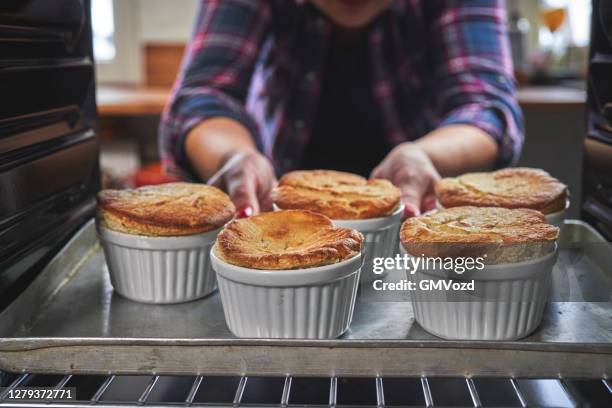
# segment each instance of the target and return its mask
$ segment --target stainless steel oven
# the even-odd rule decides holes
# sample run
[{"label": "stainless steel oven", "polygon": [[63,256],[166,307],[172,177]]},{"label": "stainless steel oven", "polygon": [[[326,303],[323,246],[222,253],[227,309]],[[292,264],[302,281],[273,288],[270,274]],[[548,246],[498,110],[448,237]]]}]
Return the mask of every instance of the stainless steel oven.
[{"label": "stainless steel oven", "polygon": [[6,0],[0,3],[0,310],[4,309],[24,290],[67,240],[94,212],[94,192],[99,188],[98,145],[95,129],[95,85],[88,0],[30,0],[26,1]]},{"label": "stainless steel oven", "polygon": [[609,239],[612,239],[612,3],[604,0],[593,0],[592,30],[589,68],[588,91],[588,127],[585,142],[585,168],[583,174],[583,186],[584,194],[583,217],[593,225]]}]

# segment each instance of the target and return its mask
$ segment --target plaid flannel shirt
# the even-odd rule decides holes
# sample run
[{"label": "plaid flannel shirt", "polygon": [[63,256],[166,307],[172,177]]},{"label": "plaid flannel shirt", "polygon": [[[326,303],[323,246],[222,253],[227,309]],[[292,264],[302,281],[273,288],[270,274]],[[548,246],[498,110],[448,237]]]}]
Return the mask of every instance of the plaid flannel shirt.
[{"label": "plaid flannel shirt", "polygon": [[[191,129],[207,118],[224,117],[235,119],[249,129],[259,150],[269,157],[279,174],[299,167],[302,152],[308,141],[321,88],[326,51],[334,24],[306,0],[202,0],[196,27],[186,52],[180,73],[175,84],[172,98],[163,115],[160,130],[160,148],[163,162],[189,178],[194,178],[184,151],[184,139]],[[508,165],[518,158],[523,142],[522,114],[516,99],[516,89],[507,34],[504,0],[394,0],[389,8],[368,26],[371,64],[371,85],[387,133],[371,137],[386,137],[392,145],[417,139],[437,127],[454,124],[471,124],[490,134],[499,144],[498,166]]]}]

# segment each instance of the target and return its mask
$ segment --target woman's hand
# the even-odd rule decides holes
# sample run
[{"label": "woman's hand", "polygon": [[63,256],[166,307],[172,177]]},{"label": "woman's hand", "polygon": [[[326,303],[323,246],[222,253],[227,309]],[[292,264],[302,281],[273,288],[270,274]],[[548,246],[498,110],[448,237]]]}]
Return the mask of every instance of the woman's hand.
[{"label": "woman's hand", "polygon": [[232,119],[221,117],[205,120],[191,130],[187,136],[185,144],[185,150],[191,165],[202,180],[208,180],[208,184],[216,186],[227,192],[238,210],[237,217],[243,217],[272,209],[271,193],[277,182],[272,166],[268,159],[257,151],[252,136],[244,125]]},{"label": "woman's hand", "polygon": [[229,155],[221,169],[209,179],[208,184],[216,186],[226,191],[229,195],[236,207],[238,212],[237,217],[243,217],[248,216],[272,209],[272,200],[271,193],[277,182],[272,165],[268,159],[256,151],[240,152]]},{"label": "woman's hand", "polygon": [[371,177],[389,180],[401,190],[401,200],[405,206],[404,217],[417,216],[424,212],[435,208],[435,200],[434,186],[441,177],[426,152],[413,143],[407,142],[396,146],[387,156],[372,172]]}]

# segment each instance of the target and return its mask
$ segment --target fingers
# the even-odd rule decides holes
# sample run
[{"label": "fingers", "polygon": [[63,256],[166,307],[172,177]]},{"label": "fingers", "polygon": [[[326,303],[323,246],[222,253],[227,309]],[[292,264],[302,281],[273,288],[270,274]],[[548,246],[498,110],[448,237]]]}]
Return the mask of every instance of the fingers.
[{"label": "fingers", "polygon": [[252,207],[248,206],[245,206],[247,207],[238,208],[235,215],[237,219],[246,218],[251,217],[249,216],[253,215],[253,211]]},{"label": "fingers", "polygon": [[406,172],[403,168],[396,172],[387,170],[392,170],[392,165],[384,163],[373,170],[370,178],[380,178],[389,179],[401,190],[401,201],[404,206],[404,218],[412,217],[420,215],[422,191],[423,189],[416,185],[415,184],[419,181],[411,174],[405,174]]},{"label": "fingers", "polygon": [[207,182],[226,191],[237,209],[237,218],[245,217],[256,214],[262,211],[272,210],[272,191],[276,184],[276,178],[270,162],[264,157],[257,153],[238,153],[230,157],[219,171]]},{"label": "fingers", "polygon": [[404,216],[407,217],[419,216],[421,213],[421,202],[429,184],[429,180],[424,175],[419,172],[419,168],[414,167],[401,161],[396,161],[392,169],[392,173],[394,176],[393,180],[401,192],[401,201],[404,206]]},{"label": "fingers", "polygon": [[370,179],[380,179],[387,178],[386,175],[386,168],[385,163],[381,163],[381,164],[374,168],[371,173],[370,175]]},{"label": "fingers", "polygon": [[271,191],[270,193],[263,197],[259,199],[260,211],[265,212],[272,211],[273,209],[273,204],[274,200],[272,196]]},{"label": "fingers", "polygon": [[399,188],[402,192],[401,201],[404,206],[404,216],[405,218],[417,216],[421,215],[420,207],[421,197],[417,190],[414,189],[412,185],[405,185]]},{"label": "fingers", "polygon": [[429,157],[421,150],[413,144],[408,143],[397,147],[387,156],[383,162],[372,171],[371,178],[381,178],[388,179],[400,189],[401,193],[401,201],[404,206],[404,217],[420,216],[422,212],[435,208],[435,196],[433,193],[433,187],[439,178],[439,176]]},{"label": "fingers", "polygon": [[421,207],[424,213],[425,212],[430,211],[436,209],[436,204],[437,200],[435,194],[428,194],[424,196],[424,197],[421,204]]},{"label": "fingers", "polygon": [[255,177],[251,176],[242,177],[238,176],[236,177],[232,177],[227,180],[227,192],[239,212],[243,211],[246,216],[250,211],[253,215],[259,213],[260,209],[259,202],[257,198]]},{"label": "fingers", "polygon": [[267,160],[259,162],[258,171],[258,178],[257,176],[258,184],[257,195],[261,211],[271,211],[273,208],[273,198],[272,193],[277,184],[278,183],[272,167]]},{"label": "fingers", "polygon": [[246,156],[242,153],[236,153],[227,159],[221,168],[208,180],[207,184],[215,186],[221,189],[226,189],[226,179],[229,174],[233,173],[235,168],[239,166],[239,162]]}]

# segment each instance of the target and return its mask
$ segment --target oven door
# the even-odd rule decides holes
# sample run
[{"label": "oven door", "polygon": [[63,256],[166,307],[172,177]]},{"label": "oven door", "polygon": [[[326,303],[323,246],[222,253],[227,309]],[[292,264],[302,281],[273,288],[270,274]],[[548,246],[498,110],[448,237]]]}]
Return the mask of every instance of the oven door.
[{"label": "oven door", "polygon": [[23,290],[67,239],[94,211],[94,194],[99,187],[98,145],[94,128],[96,118],[94,71],[88,0],[35,0],[25,1],[3,0],[0,5],[0,108],[0,312]]},{"label": "oven door", "polygon": [[593,10],[588,88],[588,131],[585,143],[585,166],[583,174],[583,181],[584,201],[582,214],[585,220],[592,224],[608,239],[612,241],[612,2],[601,0],[593,0]]}]

